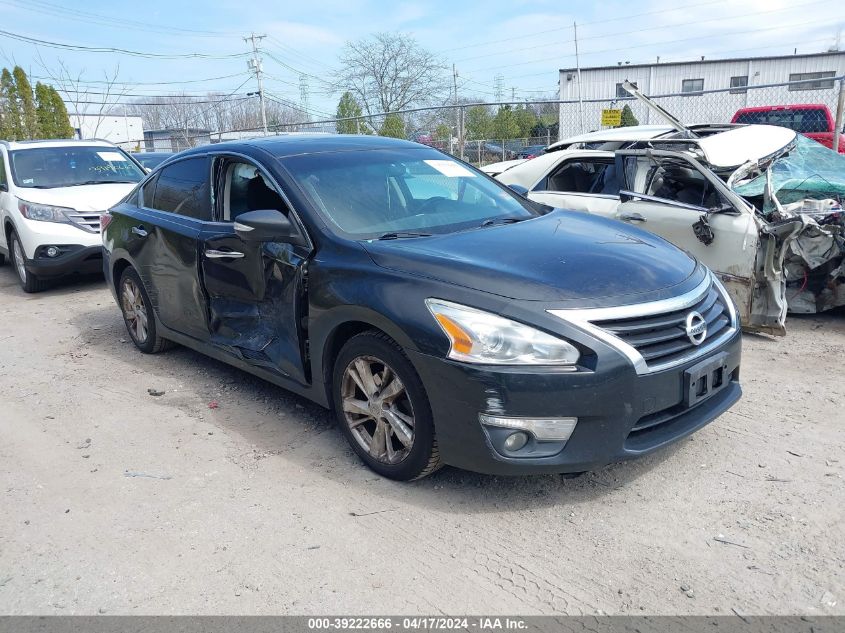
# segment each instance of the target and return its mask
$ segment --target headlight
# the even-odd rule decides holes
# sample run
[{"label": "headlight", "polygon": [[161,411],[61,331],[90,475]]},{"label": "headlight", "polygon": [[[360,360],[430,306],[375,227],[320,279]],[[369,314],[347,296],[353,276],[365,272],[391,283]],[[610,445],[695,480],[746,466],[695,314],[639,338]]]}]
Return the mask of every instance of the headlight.
[{"label": "headlight", "polygon": [[70,221],[66,214],[67,212],[74,213],[73,209],[22,201],[18,201],[18,206],[20,213],[26,218],[31,220],[51,222],[69,223]]},{"label": "headlight", "polygon": [[450,341],[449,358],[470,363],[506,365],[560,365],[573,366],[579,359],[579,351],[570,343],[526,325],[480,310],[442,300],[429,298],[425,301],[427,306]]}]

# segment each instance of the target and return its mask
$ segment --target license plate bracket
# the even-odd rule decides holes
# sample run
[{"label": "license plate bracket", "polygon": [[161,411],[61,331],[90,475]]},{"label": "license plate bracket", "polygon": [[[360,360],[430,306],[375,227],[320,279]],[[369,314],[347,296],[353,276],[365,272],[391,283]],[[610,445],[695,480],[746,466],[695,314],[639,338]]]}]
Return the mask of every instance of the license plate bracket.
[{"label": "license plate bracket", "polygon": [[685,370],[683,375],[684,393],[684,403],[688,408],[696,405],[714,395],[726,387],[730,380],[727,363],[728,355],[725,351],[715,355]]}]

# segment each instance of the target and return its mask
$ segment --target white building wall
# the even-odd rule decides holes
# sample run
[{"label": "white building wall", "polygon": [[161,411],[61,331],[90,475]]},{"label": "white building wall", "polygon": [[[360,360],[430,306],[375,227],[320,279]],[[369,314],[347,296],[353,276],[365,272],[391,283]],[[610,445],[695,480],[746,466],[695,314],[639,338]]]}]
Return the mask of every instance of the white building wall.
[{"label": "white building wall", "polygon": [[143,121],[141,117],[137,116],[109,115],[100,117],[96,115],[71,113],[69,116],[71,124],[77,131],[77,138],[86,139],[97,138],[110,141],[130,151],[143,143]]},{"label": "white building wall", "polygon": [[[791,74],[831,71],[838,77],[845,76],[845,52],[831,54],[697,62],[593,68],[581,69],[581,90],[584,101],[584,132],[600,128],[600,111],[605,108],[630,105],[641,124],[660,124],[664,123],[636,101],[616,99],[616,84],[628,80],[636,83],[645,94],[650,96],[675,95],[681,92],[683,79],[703,79],[705,93],[666,97],[658,100],[661,105],[687,124],[729,122],[738,109],[751,106],[809,103],[824,103],[835,112],[838,88],[818,90],[790,90],[785,86],[781,87],[754,89],[739,93],[722,92],[710,94],[706,91],[729,88],[732,76],[747,76],[749,87],[788,82]],[[576,69],[560,70],[560,100],[578,101],[578,82]],[[576,106],[562,104],[560,110],[561,138],[579,131],[579,119]],[[589,103],[596,100],[601,103]]]}]

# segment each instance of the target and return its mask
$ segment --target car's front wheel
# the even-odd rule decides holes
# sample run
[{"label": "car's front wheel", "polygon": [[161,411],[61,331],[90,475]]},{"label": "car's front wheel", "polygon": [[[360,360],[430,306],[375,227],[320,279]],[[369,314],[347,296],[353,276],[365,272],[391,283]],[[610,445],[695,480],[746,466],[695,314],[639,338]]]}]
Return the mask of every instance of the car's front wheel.
[{"label": "car's front wheel", "polygon": [[371,331],[356,335],[345,344],[336,359],[333,376],[333,402],[339,424],[353,449],[370,468],[381,475],[392,479],[404,481],[422,478],[436,471],[441,466],[430,405],[422,382],[400,347],[390,338],[379,332]]},{"label": "car's front wheel", "polygon": [[122,313],[127,330],[132,340],[138,349],[145,353],[157,353],[170,347],[170,342],[158,335],[152,306],[145,288],[137,272],[131,267],[124,270],[120,278],[118,296]]},{"label": "car's front wheel", "polygon": [[11,262],[23,290],[28,293],[32,293],[42,291],[48,286],[48,282],[35,276],[26,269],[26,257],[21,243],[16,233],[13,231],[10,236],[10,256]]}]

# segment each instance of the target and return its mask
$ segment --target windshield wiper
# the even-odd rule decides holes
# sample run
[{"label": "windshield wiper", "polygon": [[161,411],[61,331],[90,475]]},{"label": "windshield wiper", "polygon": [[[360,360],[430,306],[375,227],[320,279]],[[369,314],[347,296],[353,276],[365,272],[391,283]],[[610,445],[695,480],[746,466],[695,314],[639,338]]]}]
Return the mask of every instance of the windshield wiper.
[{"label": "windshield wiper", "polygon": [[514,217],[506,217],[502,218],[490,218],[483,221],[480,226],[485,227],[497,225],[515,223],[521,221],[528,218]]},{"label": "windshield wiper", "polygon": [[432,235],[431,233],[419,232],[405,231],[403,232],[391,232],[385,233],[381,235],[376,239],[381,240],[389,240],[407,238],[423,237],[427,237]]},{"label": "windshield wiper", "polygon": [[89,180],[87,181],[79,182],[67,184],[61,186],[79,186],[99,184],[132,184],[138,181],[120,180]]}]

